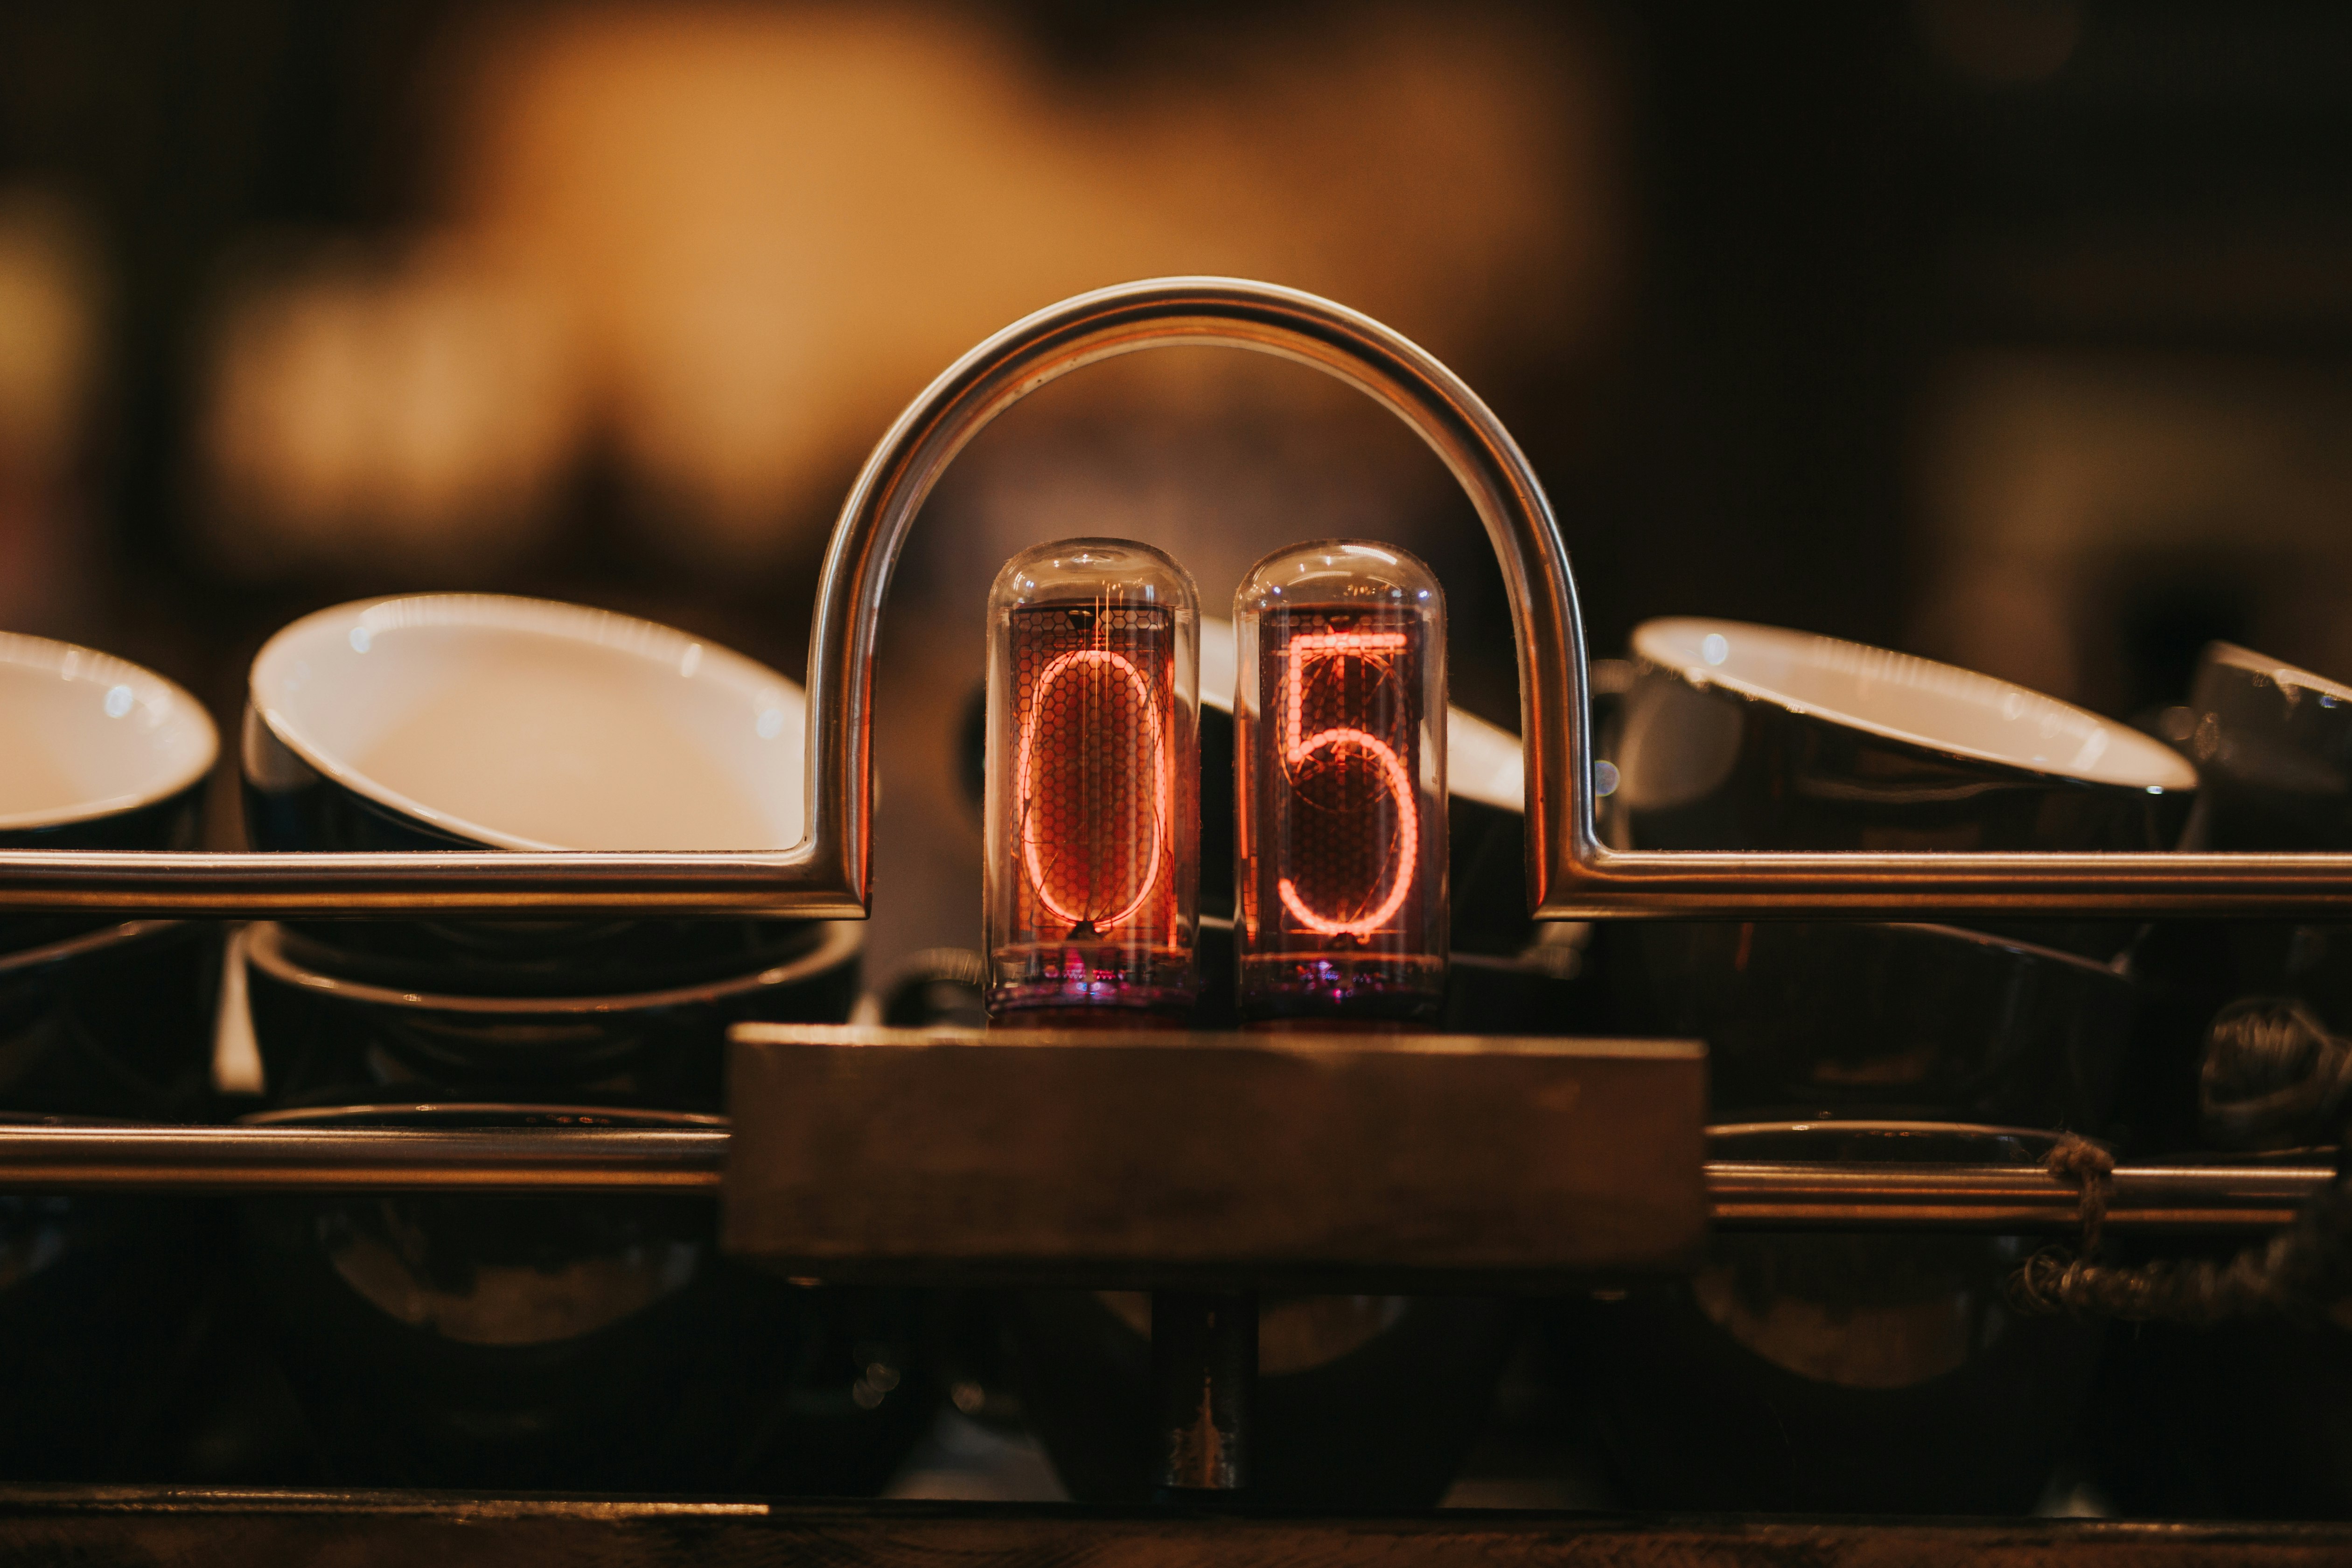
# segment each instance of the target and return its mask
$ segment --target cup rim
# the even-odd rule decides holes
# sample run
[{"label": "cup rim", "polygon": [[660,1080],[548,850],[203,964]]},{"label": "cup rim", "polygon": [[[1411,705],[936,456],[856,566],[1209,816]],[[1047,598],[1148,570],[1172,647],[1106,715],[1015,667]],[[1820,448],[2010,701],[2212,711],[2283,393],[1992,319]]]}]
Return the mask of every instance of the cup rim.
[{"label": "cup rim", "polygon": [[2336,1168],[2339,1152],[2336,1145],[2305,1145],[2281,1149],[2230,1149],[2199,1148],[2151,1155],[2137,1163],[2159,1168],[2168,1166],[2197,1167],[2230,1164],[2242,1164],[2277,1167],[2298,1166]]},{"label": "cup rim", "polygon": [[339,977],[296,963],[280,950],[281,922],[258,922],[247,926],[240,946],[246,960],[281,984],[361,1005],[407,1010],[504,1016],[592,1015],[630,1012],[724,1000],[803,981],[854,956],[863,946],[864,924],[856,921],[824,921],[819,941],[807,952],[754,972],[697,984],[649,991],[600,995],[535,997],[475,996],[409,990]]},{"label": "cup rim", "polygon": [[[1811,1133],[1916,1134],[2031,1140],[2055,1144],[2073,1134],[2058,1129],[1972,1123],[1861,1117],[1818,1116],[1708,1124],[1702,1132],[1710,1145],[1716,1139]],[[2101,1138],[2085,1138],[2082,1141],[2112,1153],[2113,1144]]]},{"label": "cup rim", "polygon": [[2032,958],[2050,961],[2067,968],[2094,973],[2128,986],[2131,977],[2110,961],[2102,961],[2089,956],[1990,931],[1925,921],[1822,922],[1849,930],[1877,929],[1956,939],[1973,946],[2007,949]]},{"label": "cup rim", "polygon": [[[496,593],[440,592],[390,595],[342,603],[309,613],[276,631],[255,655],[247,672],[247,702],[273,737],[310,768],[353,794],[467,841],[524,852],[576,852],[582,848],[507,832],[440,810],[390,788],[339,756],[271,700],[270,692],[282,692],[302,649],[321,638],[359,638],[400,626],[467,626],[509,631],[614,648],[676,669],[690,658],[692,673],[723,676],[744,692],[778,692],[782,733],[804,745],[805,696],[798,682],[713,640],[638,617],[565,601]],[[802,801],[803,834],[808,803]]]},{"label": "cup rim", "polygon": [[[2199,778],[2190,764],[2171,747],[2123,724],[2011,682],[1958,666],[1834,637],[1769,625],[1703,617],[1673,616],[1646,620],[1634,629],[1631,641],[1635,656],[1697,688],[1717,688],[1795,715],[1942,755],[1984,763],[2022,775],[2063,779],[2083,785],[2161,793],[2196,790]],[[1707,637],[1733,632],[1751,646],[1760,642],[1798,660],[1818,664],[1824,653],[1847,662],[1867,660],[1877,674],[1892,683],[1921,689],[1938,689],[1969,702],[2019,707],[2106,737],[2088,762],[2052,762],[1924,733],[1826,703],[1803,700],[1711,661],[1705,650]],[[2126,757],[2141,765],[2128,771],[2120,765]]]},{"label": "cup rim", "polygon": [[111,924],[26,948],[0,953],[0,977],[128,944],[147,936],[186,926],[190,922],[179,920],[134,920]]},{"label": "cup rim", "polygon": [[56,827],[103,819],[164,801],[200,782],[212,769],[219,756],[218,732],[208,712],[184,687],[144,666],[86,645],[24,633],[0,632],[0,666],[11,666],[80,685],[127,688],[132,706],[165,712],[159,723],[181,723],[196,740],[176,767],[164,770],[148,784],[107,796],[36,810],[0,814],[0,832]]},{"label": "cup rim", "polygon": [[2352,687],[2237,643],[2218,640],[2208,643],[2200,659],[2200,667],[2223,666],[2249,675],[2263,677],[2283,687],[2294,686],[2332,700],[2328,706],[2344,705],[2352,717]]}]

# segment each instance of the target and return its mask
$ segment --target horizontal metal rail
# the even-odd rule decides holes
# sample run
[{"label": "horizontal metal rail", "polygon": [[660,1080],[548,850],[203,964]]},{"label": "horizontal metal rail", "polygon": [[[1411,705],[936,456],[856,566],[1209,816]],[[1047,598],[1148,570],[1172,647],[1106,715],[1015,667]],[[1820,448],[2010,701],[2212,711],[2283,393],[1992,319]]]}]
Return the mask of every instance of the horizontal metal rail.
[{"label": "horizontal metal rail", "polygon": [[1938,1568],[2337,1568],[2352,1555],[2352,1522],[2239,1520],[2213,1522],[2066,1518],[1914,1519],[1898,1515],[1835,1519],[1769,1514],[1646,1515],[1512,1505],[1354,1515],[1097,1504],[671,1498],[17,1482],[0,1487],[0,1558],[22,1563],[170,1563],[176,1568],[248,1568],[252,1563],[332,1563],[339,1568],[408,1568],[418,1563],[578,1562],[627,1568],[701,1568],[712,1563],[810,1562],[843,1568],[903,1568],[908,1563],[1216,1562],[1229,1568],[1298,1568],[1342,1562],[1511,1563],[1520,1568],[1679,1568],[1696,1562],[1728,1568],[1850,1568],[1895,1563]]},{"label": "horizontal metal rail", "polygon": [[[860,895],[811,879],[807,857],[794,853],[439,852],[333,853],[0,850],[0,912],[83,910],[152,916],[277,917],[442,914],[628,916],[767,915],[856,919],[866,914]],[[1799,853],[1679,851],[1628,852],[1594,848],[1557,881],[1542,913],[1547,919],[1783,917],[1913,918],[1941,914],[2095,915],[2124,918],[2343,916],[2352,906],[2352,855],[2320,853]]]},{"label": "horizontal metal rail", "polygon": [[84,909],[120,913],[128,917],[166,915],[282,917],[425,912],[642,916],[779,914],[815,918],[862,918],[866,911],[857,896],[810,882],[803,853],[428,852],[327,853],[87,852],[0,850],[0,911]]},{"label": "horizontal metal rail", "polygon": [[[2019,1233],[2067,1232],[2078,1228],[2083,1209],[2080,1190],[2032,1166],[1842,1165],[1711,1162],[1706,1169],[1711,1217],[1718,1229],[1960,1229]],[[2164,1232],[2276,1228],[2288,1224],[2302,1200],[2334,1180],[2334,1170],[2324,1166],[2153,1165],[2116,1167],[2107,1195],[2103,1221],[2107,1229]]]},{"label": "horizontal metal rail", "polygon": [[[217,1194],[429,1191],[493,1195],[588,1193],[719,1193],[730,1135],[723,1128],[406,1129],[237,1126],[0,1126],[0,1192],[173,1191]],[[1795,1164],[1717,1161],[1706,1167],[1713,1221],[1719,1229],[1956,1229],[2028,1233],[2066,1232],[2079,1223],[2080,1193],[2035,1166]],[[2104,1218],[2109,1229],[2181,1231],[2269,1229],[2289,1223],[2300,1201],[2335,1178],[2326,1166],[2147,1165],[2116,1169]]]},{"label": "horizontal metal rail", "polygon": [[1612,852],[1592,843],[1563,866],[1542,909],[1546,918],[1732,917],[1747,919],[1798,917],[1919,918],[1925,915],[1997,913],[2006,916],[2087,915],[2130,921],[2169,916],[2346,918],[2352,906],[2352,855],[2332,853],[2093,852],[1819,852],[1681,851]]},{"label": "horizontal metal rail", "polygon": [[246,1194],[358,1191],[423,1191],[513,1194],[717,1192],[729,1136],[724,1128],[324,1128],[226,1126],[0,1127],[0,1192],[59,1192],[131,1190]]}]

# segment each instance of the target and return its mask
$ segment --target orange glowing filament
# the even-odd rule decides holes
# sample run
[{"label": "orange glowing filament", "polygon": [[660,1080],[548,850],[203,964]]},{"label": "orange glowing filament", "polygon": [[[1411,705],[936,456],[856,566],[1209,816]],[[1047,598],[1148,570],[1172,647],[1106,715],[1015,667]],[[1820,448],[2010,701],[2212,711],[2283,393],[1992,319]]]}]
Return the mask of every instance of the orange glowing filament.
[{"label": "orange glowing filament", "polygon": [[1393,876],[1378,904],[1369,914],[1353,920],[1332,918],[1308,909],[1290,877],[1280,877],[1277,889],[1284,905],[1299,924],[1319,935],[1369,936],[1397,914],[1409,894],[1417,863],[1419,824],[1413,781],[1395,750],[1365,730],[1350,727],[1328,728],[1302,736],[1306,674],[1314,658],[1367,657],[1402,651],[1409,640],[1403,632],[1335,632],[1299,634],[1287,643],[1284,690],[1288,740],[1282,752],[1286,769],[1295,770],[1319,751],[1354,750],[1377,766],[1398,812],[1400,843]]},{"label": "orange glowing filament", "polygon": [[[1158,883],[1163,843],[1163,825],[1171,817],[1171,760],[1166,753],[1165,732],[1148,680],[1129,657],[1105,648],[1072,650],[1054,659],[1040,674],[1023,721],[1016,758],[1016,798],[1021,802],[1023,857],[1031,884],[1045,907],[1072,925],[1104,932],[1133,917]],[[1133,898],[1115,914],[1097,919],[1063,906],[1050,889],[1038,837],[1034,769],[1038,717],[1055,684],[1073,670],[1085,666],[1101,667],[1106,674],[1125,677],[1147,722],[1153,778],[1153,816],[1146,873]]]}]

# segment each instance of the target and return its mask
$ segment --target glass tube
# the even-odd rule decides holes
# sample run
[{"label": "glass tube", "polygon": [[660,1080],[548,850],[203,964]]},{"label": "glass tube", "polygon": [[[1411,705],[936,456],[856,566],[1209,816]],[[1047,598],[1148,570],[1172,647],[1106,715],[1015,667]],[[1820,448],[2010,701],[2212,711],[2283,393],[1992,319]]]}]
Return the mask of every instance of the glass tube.
[{"label": "glass tube", "polygon": [[1284,549],[1256,564],[1236,591],[1237,932],[1241,1015],[1248,1021],[1320,1019],[1426,1022],[1438,1015],[1447,962],[1446,704],[1444,593],[1425,565],[1396,547],[1363,541],[1323,541]]},{"label": "glass tube", "polygon": [[1126,1009],[1182,1015],[1196,994],[1194,946],[1198,861],[1197,604],[1191,577],[1164,553],[1131,541],[1078,538],[1036,547],[1006,562],[989,598],[985,906],[991,1017]]}]

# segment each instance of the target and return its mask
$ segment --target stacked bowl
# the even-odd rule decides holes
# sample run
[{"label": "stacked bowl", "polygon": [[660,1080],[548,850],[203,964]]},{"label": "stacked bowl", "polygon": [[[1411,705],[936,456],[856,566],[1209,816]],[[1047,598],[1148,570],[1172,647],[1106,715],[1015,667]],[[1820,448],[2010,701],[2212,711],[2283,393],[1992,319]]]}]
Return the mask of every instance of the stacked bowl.
[{"label": "stacked bowl", "polygon": [[[247,1205],[247,1257],[276,1313],[280,1348],[334,1479],[357,1484],[843,1492],[878,1487],[931,1416],[910,1353],[919,1302],[905,1297],[804,1289],[748,1271],[719,1254],[711,1206],[692,1199],[326,1197]],[[801,836],[803,695],[785,678],[720,646],[640,620],[568,604],[489,595],[430,595],[341,605],[287,626],[255,658],[243,741],[248,837],[262,850],[784,850]],[[857,995],[860,926],[802,919],[457,919],[257,924],[238,940],[268,1107],[255,1121],[314,1126],[701,1126],[720,1121],[726,1029],[736,1020],[844,1020]]]},{"label": "stacked bowl", "polygon": [[[1605,1448],[1628,1500],[1656,1507],[2013,1513],[2032,1508],[2076,1422],[2099,1356],[2095,1327],[2011,1318],[1999,1299],[2025,1240],[1832,1235],[1721,1238],[1696,1281],[1583,1303],[1559,1320],[1563,1348],[1595,1390]],[[1846,1164],[2040,1162],[2064,1133],[2103,1134],[2112,1115],[2135,1008],[2130,925],[1999,921],[1958,925],[1784,922],[1636,925],[1613,933],[1611,972],[1626,1027],[1707,1041],[1714,1157]],[[1603,831],[1616,847],[1679,850],[1948,852],[2171,849],[2185,831],[2198,780],[2176,753],[2133,731],[2012,685],[1925,660],[1819,636],[1735,622],[1672,619],[1636,629],[1634,677],[1604,747],[1619,781],[1603,806]]]},{"label": "stacked bowl", "polygon": [[[2175,752],[2137,732],[2022,688],[1943,664],[1824,637],[1733,622],[1668,619],[1636,629],[1636,675],[1608,747],[1621,782],[1604,804],[1604,832],[1621,848],[1891,852],[2154,850],[2178,847],[2195,800],[2197,776]],[[2000,1122],[2095,1134],[2106,1130],[2131,1017],[2130,925],[1997,920],[1958,925],[1853,923],[1653,924],[1637,927],[1621,972],[1620,1003],[1633,1020],[1710,1041],[1713,1110],[1719,1120],[1864,1114],[1939,1121]]]},{"label": "stacked bowl", "polygon": [[[271,638],[253,663],[243,741],[248,838],[261,850],[782,850],[800,836],[803,702],[792,682],[730,651],[646,622],[566,604],[486,595],[434,595],[341,606],[304,618]],[[845,1018],[856,992],[857,925],[790,919],[451,919],[267,924],[246,934],[257,1033],[272,1102],[279,1106],[379,1101],[394,1083],[430,1095],[505,1100],[525,1093],[641,1108],[718,1112],[725,1023],[739,1020]]]},{"label": "stacked bowl", "polygon": [[[208,1088],[209,993],[218,964],[211,931],[200,925],[63,915],[0,916],[0,1108],[67,1114],[184,1120],[204,1112]],[[203,708],[184,690],[145,670],[93,650],[32,637],[0,634],[0,723],[8,732],[0,751],[0,848],[171,851],[195,847],[205,786],[217,754],[216,732]]]},{"label": "stacked bowl", "polygon": [[[0,1196],[0,1479],[139,1479],[155,1464],[169,1392],[214,1256],[211,1206],[166,1197]],[[0,916],[0,1119],[16,1122],[195,1119],[208,1109],[210,1025],[219,950],[209,925],[72,915]],[[198,841],[201,799],[218,748],[212,722],[189,694],[152,673],[96,651],[27,636],[0,635],[0,847],[49,849],[189,849]]]}]

